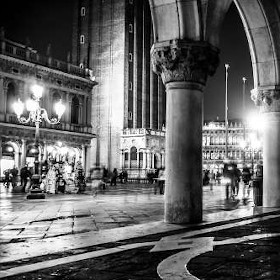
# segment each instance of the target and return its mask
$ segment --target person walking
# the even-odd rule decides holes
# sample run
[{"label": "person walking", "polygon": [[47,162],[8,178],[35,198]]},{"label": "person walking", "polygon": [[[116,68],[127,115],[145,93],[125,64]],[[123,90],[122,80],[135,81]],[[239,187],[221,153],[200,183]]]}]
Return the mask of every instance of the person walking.
[{"label": "person walking", "polygon": [[9,188],[10,180],[10,169],[6,169],[4,172],[4,186],[7,188]]},{"label": "person walking", "polygon": [[25,165],[25,166],[21,168],[20,172],[21,184],[22,188],[22,192],[25,192],[26,191],[26,187],[28,179],[31,175],[29,170],[28,169],[27,165]]},{"label": "person walking", "polygon": [[112,174],[112,176],[110,184],[112,187],[112,185],[116,186],[117,176],[118,178],[118,172],[116,168],[114,168]]},{"label": "person walking", "polygon": [[17,170],[16,166],[12,166],[14,167],[10,170],[11,181],[12,183],[12,187],[15,188],[16,186],[17,181],[18,169]]}]

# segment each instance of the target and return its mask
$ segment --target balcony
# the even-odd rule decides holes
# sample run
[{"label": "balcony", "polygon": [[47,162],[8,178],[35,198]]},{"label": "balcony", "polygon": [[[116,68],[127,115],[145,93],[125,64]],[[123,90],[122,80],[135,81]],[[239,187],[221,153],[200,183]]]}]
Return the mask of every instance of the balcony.
[{"label": "balcony", "polygon": [[165,135],[165,130],[158,130],[143,128],[125,128],[127,129],[123,129],[123,136],[142,135],[147,135],[160,136],[164,137]]},{"label": "balcony", "polygon": [[0,50],[0,54],[16,58],[40,65],[67,73],[75,75],[80,77],[85,78],[89,77],[89,73],[88,69],[83,69],[75,65],[71,64],[67,62],[60,61],[51,57],[45,56],[40,55],[37,51],[30,47],[20,44],[11,41],[4,38],[0,39],[1,46]]},{"label": "balcony", "polygon": [[[89,125],[82,125],[74,124],[63,122],[60,123],[55,125],[52,125],[44,121],[40,124],[40,128],[50,129],[57,130],[67,131],[71,132],[88,134],[92,134],[92,127]],[[4,117],[4,123],[14,124],[19,125],[33,127],[35,126],[34,123],[23,124],[19,124],[19,122],[15,114],[6,114]]]}]

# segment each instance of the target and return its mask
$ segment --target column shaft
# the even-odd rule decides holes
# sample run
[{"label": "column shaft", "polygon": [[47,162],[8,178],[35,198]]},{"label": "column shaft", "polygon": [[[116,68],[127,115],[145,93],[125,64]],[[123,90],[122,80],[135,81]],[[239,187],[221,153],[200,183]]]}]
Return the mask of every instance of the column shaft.
[{"label": "column shaft", "polygon": [[271,112],[263,114],[264,123],[263,144],[263,207],[279,207],[280,205],[280,149],[279,142],[280,144],[280,112]]},{"label": "column shaft", "polygon": [[167,91],[167,123],[166,146],[166,182],[165,205],[165,221],[172,223],[180,223],[197,222],[202,220],[202,112],[203,96],[202,89],[194,83],[188,82],[171,82],[166,85]]}]

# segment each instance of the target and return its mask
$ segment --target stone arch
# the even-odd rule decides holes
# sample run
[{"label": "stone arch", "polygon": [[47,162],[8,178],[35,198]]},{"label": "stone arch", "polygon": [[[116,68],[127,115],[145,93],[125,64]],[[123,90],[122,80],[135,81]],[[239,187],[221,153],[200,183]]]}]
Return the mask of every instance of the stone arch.
[{"label": "stone arch", "polygon": [[[167,122],[166,145],[167,163],[165,205],[165,221],[175,223],[202,221],[202,211],[201,166],[201,140],[202,107],[203,93],[208,75],[213,75],[218,65],[219,41],[219,36],[223,21],[231,4],[235,4],[240,14],[249,44],[253,70],[254,84],[255,89],[252,93],[252,98],[256,105],[260,106],[267,126],[264,139],[264,206],[280,206],[280,150],[279,146],[280,132],[280,75],[279,71],[280,53],[280,1],[263,1],[253,0],[249,1],[233,0],[201,1],[165,0],[161,1],[149,0],[152,18],[154,35],[154,44],[151,51],[153,70],[160,75],[166,87],[167,97]],[[195,203],[190,205],[189,196]],[[186,126],[188,131],[184,131]]]}]

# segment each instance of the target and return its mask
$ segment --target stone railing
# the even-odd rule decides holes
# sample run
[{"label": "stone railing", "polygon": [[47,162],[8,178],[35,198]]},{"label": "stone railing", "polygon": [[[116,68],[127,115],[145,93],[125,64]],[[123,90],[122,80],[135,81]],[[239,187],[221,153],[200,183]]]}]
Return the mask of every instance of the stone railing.
[{"label": "stone railing", "polygon": [[40,65],[67,73],[75,75],[81,77],[86,78],[90,76],[89,69],[85,69],[69,63],[71,62],[65,62],[55,59],[50,56],[44,56],[40,54],[32,48],[6,39],[0,36],[0,54],[16,58]]},{"label": "stone railing", "polygon": [[[44,128],[51,129],[60,130],[78,133],[92,134],[92,127],[89,125],[75,124],[63,122],[58,123],[60,124],[52,125],[46,122],[42,122],[40,125],[40,128]],[[0,122],[15,124],[34,127],[34,123],[20,124],[15,114],[10,113],[12,114],[7,113],[9,114],[2,115],[2,118],[0,115]]]},{"label": "stone railing", "polygon": [[146,135],[161,136],[165,136],[165,130],[158,130],[143,128],[125,128],[127,129],[123,129],[123,136],[136,135]]}]

